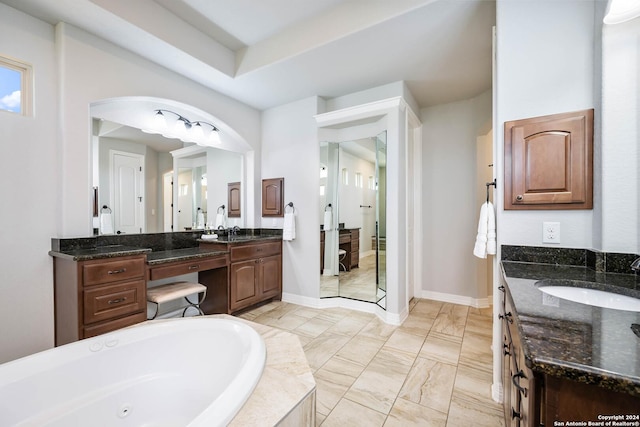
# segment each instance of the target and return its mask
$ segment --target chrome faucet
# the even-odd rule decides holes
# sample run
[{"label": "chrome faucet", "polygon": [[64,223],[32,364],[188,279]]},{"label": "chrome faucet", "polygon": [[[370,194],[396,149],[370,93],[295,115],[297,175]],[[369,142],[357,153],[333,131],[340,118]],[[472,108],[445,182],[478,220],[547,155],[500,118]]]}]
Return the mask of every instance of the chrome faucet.
[{"label": "chrome faucet", "polygon": [[240,230],[239,225],[238,227],[237,225],[232,228],[229,229],[230,234],[235,235],[237,235]]},{"label": "chrome faucet", "polygon": [[636,274],[640,273],[640,257],[633,261],[630,267]]}]

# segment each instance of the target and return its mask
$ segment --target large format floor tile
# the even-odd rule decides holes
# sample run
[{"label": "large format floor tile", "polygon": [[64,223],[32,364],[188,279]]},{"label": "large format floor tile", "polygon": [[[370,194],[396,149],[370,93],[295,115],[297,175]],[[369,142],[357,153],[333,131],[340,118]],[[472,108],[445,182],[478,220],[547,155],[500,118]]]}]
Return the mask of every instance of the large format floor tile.
[{"label": "large format floor tile", "polygon": [[504,426],[502,406],[491,399],[492,365],[491,339],[492,333],[492,308],[478,309],[460,305],[427,300],[411,300],[410,314],[401,326],[387,325],[374,315],[341,308],[315,309],[282,302],[273,302],[244,313],[239,317],[292,332],[298,336],[316,380],[316,425],[345,427],[356,426],[426,426],[455,427],[468,425],[498,427]]}]

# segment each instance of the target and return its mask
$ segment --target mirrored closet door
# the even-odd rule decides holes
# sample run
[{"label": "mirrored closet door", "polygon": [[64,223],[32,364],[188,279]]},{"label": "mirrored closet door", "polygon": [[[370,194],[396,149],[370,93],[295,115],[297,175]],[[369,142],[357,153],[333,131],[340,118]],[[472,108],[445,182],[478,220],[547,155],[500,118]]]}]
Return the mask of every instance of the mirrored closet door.
[{"label": "mirrored closet door", "polygon": [[385,308],[386,291],[386,131],[376,136],[350,141],[321,143],[320,192],[320,211],[321,279],[321,298],[340,297],[375,303]]}]

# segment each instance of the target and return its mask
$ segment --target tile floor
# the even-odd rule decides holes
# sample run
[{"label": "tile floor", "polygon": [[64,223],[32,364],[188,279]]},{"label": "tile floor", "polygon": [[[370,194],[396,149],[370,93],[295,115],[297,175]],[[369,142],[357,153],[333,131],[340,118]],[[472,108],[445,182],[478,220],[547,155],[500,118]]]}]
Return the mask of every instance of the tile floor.
[{"label": "tile floor", "polygon": [[504,426],[502,407],[491,399],[492,366],[491,339],[492,326],[491,309],[477,309],[464,306],[427,300],[413,300],[409,316],[401,326],[387,325],[374,315],[341,308],[315,309],[282,302],[273,302],[240,315],[245,319],[289,331],[298,335],[315,378],[317,387],[317,425],[325,427],[373,426],[480,426],[495,427]]}]

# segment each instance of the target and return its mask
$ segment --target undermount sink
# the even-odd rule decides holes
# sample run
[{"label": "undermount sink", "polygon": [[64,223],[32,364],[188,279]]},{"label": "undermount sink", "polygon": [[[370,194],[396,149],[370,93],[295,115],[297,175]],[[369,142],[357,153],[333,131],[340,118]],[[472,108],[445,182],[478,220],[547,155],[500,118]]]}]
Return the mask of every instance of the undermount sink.
[{"label": "undermount sink", "polygon": [[559,298],[587,305],[620,310],[629,311],[640,312],[640,299],[628,296],[610,292],[578,286],[567,286],[567,281],[542,280],[536,283],[537,287],[544,293]]}]

